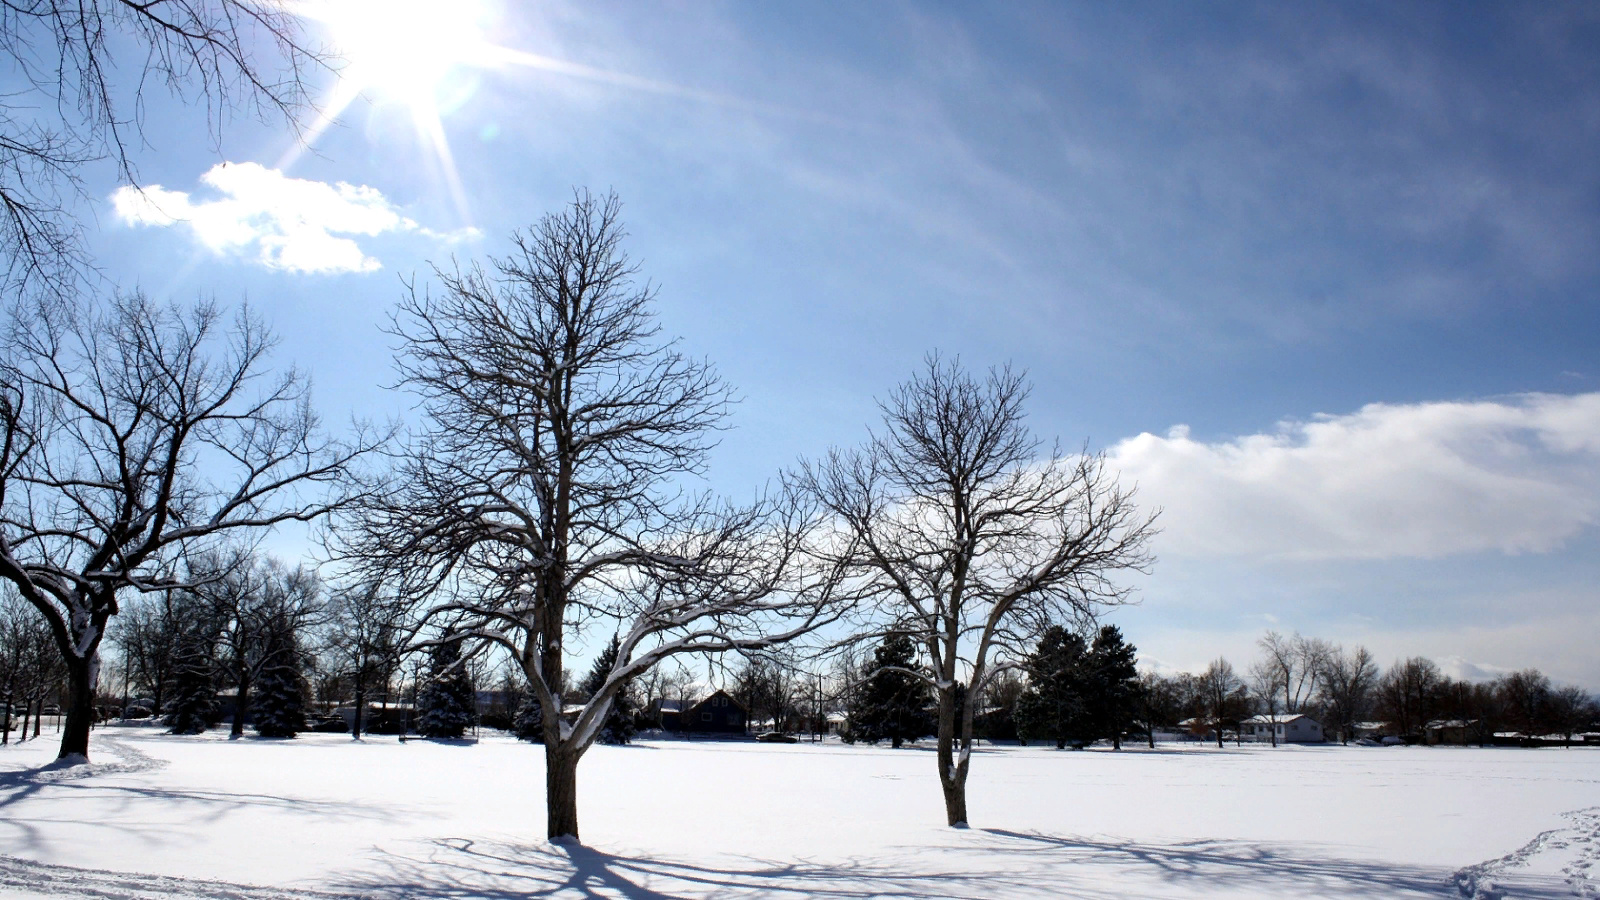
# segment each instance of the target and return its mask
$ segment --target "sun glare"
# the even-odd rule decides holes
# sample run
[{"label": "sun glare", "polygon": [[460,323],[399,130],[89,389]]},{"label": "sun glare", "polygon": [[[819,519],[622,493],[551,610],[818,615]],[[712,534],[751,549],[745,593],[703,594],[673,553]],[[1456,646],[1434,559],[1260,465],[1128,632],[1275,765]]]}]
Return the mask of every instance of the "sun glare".
[{"label": "sun glare", "polygon": [[347,65],[340,75],[376,101],[397,100],[415,107],[437,106],[441,84],[455,72],[481,63],[488,43],[484,36],[485,10],[478,4],[463,2],[440,3],[435,0],[327,0],[308,9],[308,15],[324,24],[337,53]]}]

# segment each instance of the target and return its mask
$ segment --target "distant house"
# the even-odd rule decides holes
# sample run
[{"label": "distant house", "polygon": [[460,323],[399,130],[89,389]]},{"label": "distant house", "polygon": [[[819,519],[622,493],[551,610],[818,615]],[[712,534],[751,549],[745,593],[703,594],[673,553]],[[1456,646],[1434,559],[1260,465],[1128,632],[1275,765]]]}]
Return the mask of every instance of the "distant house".
[{"label": "distant house", "polygon": [[666,731],[682,731],[682,715],[686,704],[679,700],[660,698],[655,698],[648,705],[647,711],[651,720],[658,723],[659,727]]},{"label": "distant house", "polygon": [[1352,723],[1352,738],[1359,739],[1379,740],[1396,735],[1396,730],[1390,723],[1381,721],[1361,721]]},{"label": "distant house", "polygon": [[1483,740],[1487,737],[1481,733],[1479,720],[1436,720],[1428,722],[1424,728],[1424,742],[1431,745],[1446,744],[1466,745],[1472,740]]},{"label": "distant house", "polygon": [[748,712],[745,707],[725,691],[719,690],[708,697],[680,712],[676,717],[676,729],[669,727],[666,722],[667,710],[663,707],[663,729],[695,733],[740,734],[747,732]]},{"label": "distant house", "polygon": [[1301,714],[1286,715],[1255,715],[1241,722],[1242,735],[1245,740],[1270,741],[1276,738],[1277,743],[1317,743],[1325,740],[1322,725],[1308,716]]}]

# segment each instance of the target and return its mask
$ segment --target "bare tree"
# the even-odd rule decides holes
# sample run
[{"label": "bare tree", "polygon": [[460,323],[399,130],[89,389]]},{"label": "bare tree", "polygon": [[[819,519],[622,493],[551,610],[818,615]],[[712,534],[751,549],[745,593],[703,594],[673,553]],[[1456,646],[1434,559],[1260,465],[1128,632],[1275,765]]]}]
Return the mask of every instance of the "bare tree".
[{"label": "bare tree", "polygon": [[137,595],[124,605],[114,628],[110,630],[110,638],[116,646],[129,679],[136,690],[152,699],[152,715],[158,718],[162,716],[186,629],[181,624],[184,605],[199,602],[186,592],[163,591]]},{"label": "bare tree", "polygon": [[229,111],[240,108],[290,122],[305,100],[305,75],[328,62],[328,54],[306,43],[290,4],[273,0],[21,0],[0,5],[0,45],[11,79],[0,103],[0,255],[5,284],[39,278],[59,290],[83,261],[80,228],[72,206],[85,197],[81,180],[84,167],[102,159],[115,167],[122,181],[137,185],[134,152],[144,138],[141,119],[148,89],[158,84],[185,101],[203,100],[213,135],[218,136]]},{"label": "bare tree", "polygon": [[1434,712],[1443,677],[1432,661],[1422,657],[1414,657],[1402,662],[1397,661],[1377,683],[1376,696],[1378,707],[1382,715],[1393,723],[1403,737],[1413,740],[1419,739]]},{"label": "bare tree", "polygon": [[1595,723],[1597,715],[1597,706],[1595,698],[1582,688],[1574,685],[1567,685],[1551,691],[1548,698],[1550,723],[1558,733],[1563,735],[1565,745],[1570,747],[1574,733],[1584,730]]},{"label": "bare tree", "polygon": [[236,692],[230,737],[243,737],[245,716],[251,711],[252,691],[264,673],[281,663],[274,658],[275,648],[287,634],[298,635],[312,625],[321,609],[321,586],[316,574],[303,567],[290,568],[272,557],[261,557],[245,550],[204,558],[199,571],[191,571],[191,580],[198,584],[192,591],[207,605],[218,636],[221,671]]},{"label": "bare tree", "polygon": [[1231,723],[1237,728],[1239,719],[1247,700],[1244,683],[1238,678],[1232,665],[1224,658],[1220,657],[1209,665],[1206,671],[1199,676],[1197,681],[1198,699],[1214,729],[1218,748],[1222,749],[1225,725]]},{"label": "bare tree", "polygon": [[87,755],[101,643],[124,590],[161,591],[184,584],[178,560],[233,535],[260,532],[282,522],[313,520],[348,500],[354,488],[345,480],[355,459],[371,446],[363,434],[350,446],[326,437],[311,409],[305,379],[293,370],[271,378],[264,369],[273,340],[259,320],[241,311],[228,327],[213,304],[161,308],[136,295],[118,297],[101,311],[50,301],[17,310],[0,350],[0,574],[47,620],[68,672],[70,700],[60,751],[62,757]]},{"label": "bare tree", "polygon": [[[392,331],[403,342],[399,366],[404,382],[421,397],[424,426],[397,464],[395,481],[344,533],[334,552],[376,577],[393,578],[427,600],[426,618],[483,644],[501,646],[515,658],[542,710],[547,771],[547,833],[553,839],[578,839],[576,767],[608,716],[614,695],[631,679],[675,654],[764,648],[806,633],[828,618],[826,591],[804,605],[795,598],[812,516],[786,495],[738,508],[704,496],[683,496],[682,483],[700,474],[730,400],[729,390],[711,368],[662,341],[650,308],[653,290],[639,284],[623,250],[618,200],[579,192],[570,206],[515,237],[512,255],[464,270],[437,271],[443,295],[412,292],[403,300]],[[564,715],[563,679],[567,640],[585,635],[619,637],[618,661],[574,719]]]},{"label": "bare tree", "polygon": [[1249,673],[1249,688],[1256,698],[1258,706],[1268,718],[1271,745],[1276,748],[1277,742],[1279,700],[1284,690],[1284,667],[1270,655],[1265,659],[1258,661],[1251,666]]},{"label": "bare tree", "polygon": [[1496,690],[1502,700],[1507,718],[1525,736],[1531,738],[1542,734],[1549,723],[1550,700],[1553,689],[1549,678],[1537,669],[1530,668],[1508,674],[1496,680]]},{"label": "bare tree", "polygon": [[1378,672],[1374,659],[1366,648],[1358,646],[1348,655],[1340,648],[1335,647],[1326,655],[1318,681],[1322,701],[1331,724],[1339,731],[1341,743],[1348,743],[1354,731],[1355,723],[1370,708],[1372,696],[1378,682]]},{"label": "bare tree", "polygon": [[974,732],[975,703],[961,704],[960,697],[981,697],[995,673],[1019,665],[1029,645],[1050,622],[1085,621],[1102,607],[1124,601],[1128,591],[1112,580],[1118,573],[1145,568],[1153,517],[1142,517],[1099,455],[1064,456],[1056,447],[1045,454],[1024,423],[1023,404],[1029,391],[1021,375],[1000,368],[976,378],[958,364],[931,355],[924,370],[899,387],[881,405],[886,429],[860,449],[831,451],[825,460],[805,463],[795,481],[831,514],[837,534],[829,552],[830,560],[853,575],[855,587],[869,601],[856,640],[875,642],[892,633],[912,636],[926,661],[916,672],[939,692],[937,763],[949,826],[964,826],[968,820],[966,790]]},{"label": "bare tree", "polygon": [[1161,727],[1175,727],[1183,715],[1183,711],[1190,698],[1193,677],[1186,675],[1168,677],[1154,671],[1147,671],[1140,673],[1136,697],[1137,722],[1145,729],[1148,745],[1153,750],[1155,746],[1155,731]]},{"label": "bare tree", "polygon": [[1317,694],[1317,680],[1334,648],[1326,641],[1306,638],[1297,633],[1288,639],[1275,631],[1268,631],[1258,644],[1267,655],[1267,662],[1279,669],[1276,679],[1282,699],[1281,708],[1285,714],[1292,715],[1306,712],[1306,707]]},{"label": "bare tree", "polygon": [[341,585],[332,592],[326,621],[323,660],[330,672],[349,684],[353,694],[354,709],[351,731],[353,740],[361,740],[367,703],[375,687],[384,683],[397,664],[399,654],[408,634],[409,607],[406,598],[386,593],[381,583]]}]

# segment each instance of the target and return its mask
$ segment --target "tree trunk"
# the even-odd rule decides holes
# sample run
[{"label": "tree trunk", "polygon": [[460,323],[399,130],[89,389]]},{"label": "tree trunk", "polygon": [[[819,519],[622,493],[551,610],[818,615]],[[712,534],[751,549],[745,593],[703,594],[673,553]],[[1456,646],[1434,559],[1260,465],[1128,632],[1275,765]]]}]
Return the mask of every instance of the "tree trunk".
[{"label": "tree trunk", "polygon": [[355,706],[352,723],[352,740],[360,740],[362,733],[365,702],[365,690],[358,688],[355,694]]},{"label": "tree trunk", "polygon": [[24,712],[19,733],[19,743],[25,742],[27,738],[31,715],[33,710],[31,700],[25,699],[24,704]]},{"label": "tree trunk", "polygon": [[63,759],[72,756],[80,756],[87,762],[90,730],[94,720],[93,691],[93,661],[79,657],[71,657],[66,660],[69,692],[69,699],[58,759]]},{"label": "tree trunk", "polygon": [[37,739],[40,735],[40,729],[43,712],[43,695],[35,701],[36,709],[34,719],[33,737]]},{"label": "tree trunk", "polygon": [[0,722],[0,745],[9,745],[10,741],[9,738],[12,722],[12,694],[8,687],[4,701],[3,722]]},{"label": "tree trunk", "polygon": [[230,738],[241,738],[244,733],[244,718],[248,705],[250,685],[249,677],[244,672],[240,672],[237,679],[237,689],[235,707],[230,730]]},{"label": "tree trunk", "polygon": [[939,776],[947,814],[947,824],[951,827],[967,827],[968,820],[965,787],[966,766],[958,766],[955,759],[956,729],[956,714],[955,693],[953,688],[942,688],[940,692],[939,723],[936,758],[939,768]]},{"label": "tree trunk", "polygon": [[579,843],[577,801],[577,767],[579,756],[561,742],[554,744],[546,742],[547,790],[547,838],[552,841]]}]

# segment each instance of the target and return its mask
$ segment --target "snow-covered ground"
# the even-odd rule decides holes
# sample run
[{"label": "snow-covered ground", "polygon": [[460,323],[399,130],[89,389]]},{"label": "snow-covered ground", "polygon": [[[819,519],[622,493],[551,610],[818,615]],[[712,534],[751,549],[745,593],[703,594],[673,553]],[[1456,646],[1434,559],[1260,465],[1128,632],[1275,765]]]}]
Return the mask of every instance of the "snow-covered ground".
[{"label": "snow-covered ground", "polygon": [[51,768],[49,740],[0,749],[0,897],[108,897],[285,900],[328,895],[382,898],[555,897],[1198,897],[1600,897],[1600,750],[1300,747],[1059,752],[1035,748],[986,749],[973,763],[969,830],[946,829],[930,751],[819,745],[655,742],[592,749],[579,770],[583,848],[544,842],[541,749],[494,736],[471,746],[310,734],[289,742],[167,737],[148,729],[106,729],[94,733],[95,763],[90,767]]}]

